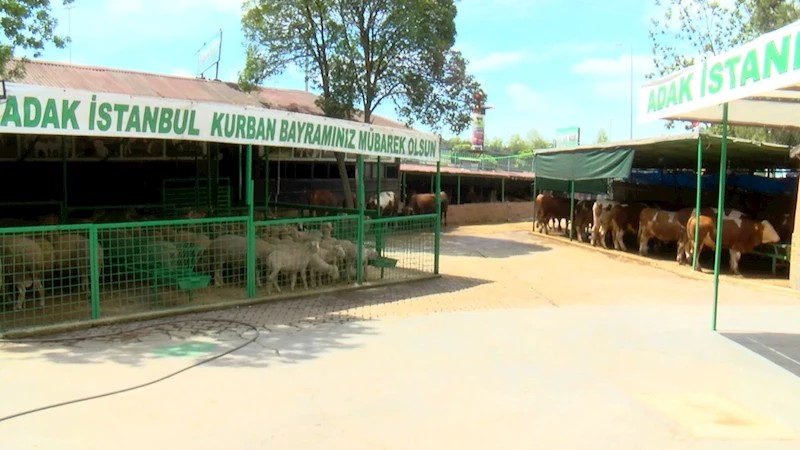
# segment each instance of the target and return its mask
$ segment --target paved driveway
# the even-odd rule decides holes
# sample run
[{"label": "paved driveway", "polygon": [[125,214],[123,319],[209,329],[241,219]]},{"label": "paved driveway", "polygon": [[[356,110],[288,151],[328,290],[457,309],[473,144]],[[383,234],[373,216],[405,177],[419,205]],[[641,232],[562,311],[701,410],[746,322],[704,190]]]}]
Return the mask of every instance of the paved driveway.
[{"label": "paved driveway", "polygon": [[[800,385],[796,333],[800,333],[800,309],[797,298],[725,284],[721,291],[720,333],[710,333],[710,282],[685,278],[677,274],[530,235],[525,225],[460,228],[443,238],[442,280],[188,316],[193,319],[222,318],[255,324],[261,333],[256,342],[240,351],[141,390],[40,412],[0,423],[0,449],[129,449],[154,448],[239,449],[358,448],[370,449],[513,448],[582,449],[800,449]],[[201,322],[158,325],[146,330],[131,331],[138,323],[78,333],[84,335],[122,331],[118,336],[58,344],[0,344],[0,417],[49,404],[147,382],[254,338],[255,332],[241,325]]]}]

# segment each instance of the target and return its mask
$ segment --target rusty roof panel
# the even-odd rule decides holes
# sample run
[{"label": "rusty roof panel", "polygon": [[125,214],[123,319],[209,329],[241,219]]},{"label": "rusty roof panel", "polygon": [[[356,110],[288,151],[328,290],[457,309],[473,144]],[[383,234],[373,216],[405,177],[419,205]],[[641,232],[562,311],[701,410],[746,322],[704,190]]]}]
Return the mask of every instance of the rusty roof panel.
[{"label": "rusty roof panel", "polygon": [[[442,174],[482,177],[520,179],[535,179],[535,174],[528,172],[491,171],[475,170],[469,170],[457,167],[452,167],[442,166],[440,170]],[[420,164],[401,163],[400,168],[400,172],[413,173],[436,174],[436,166]]]},{"label": "rusty roof panel", "polygon": [[[241,91],[236,83],[108,68],[33,60],[26,63],[26,74],[20,82],[28,84],[69,89],[89,90],[98,92],[157,97],[181,100],[222,103],[242,106],[263,107],[306,114],[323,115],[316,103],[317,96],[311,92],[273,88],[261,88],[260,92],[251,94]],[[373,125],[406,129],[405,125],[383,117],[373,116]]]}]

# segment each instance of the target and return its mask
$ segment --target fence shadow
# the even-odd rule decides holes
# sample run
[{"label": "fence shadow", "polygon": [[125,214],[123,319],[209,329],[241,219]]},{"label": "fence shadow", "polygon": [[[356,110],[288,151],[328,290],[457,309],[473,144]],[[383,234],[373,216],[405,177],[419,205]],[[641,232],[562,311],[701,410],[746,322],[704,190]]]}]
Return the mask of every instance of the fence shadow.
[{"label": "fence shadow", "polygon": [[723,336],[750,350],[788,371],[796,376],[800,377],[800,334],[780,333],[722,333]]},{"label": "fence shadow", "polygon": [[[261,334],[255,342],[231,355],[213,361],[210,365],[241,368],[261,368],[281,363],[298,363],[319,357],[329,352],[357,348],[364,337],[377,333],[369,321],[382,315],[374,306],[407,307],[406,301],[434,295],[455,293],[491,282],[486,280],[453,276],[444,276],[439,279],[316,296],[202,313],[193,313],[149,321],[100,327],[41,338],[76,338],[72,340],[53,343],[20,342],[0,344],[0,356],[7,354],[10,367],[18,360],[36,360],[65,365],[115,363],[140,368],[156,360],[181,358],[186,366],[238,346],[256,335],[255,331],[245,325],[205,321],[211,319],[231,320],[256,326]],[[435,307],[417,303],[417,313],[435,312]]]}]

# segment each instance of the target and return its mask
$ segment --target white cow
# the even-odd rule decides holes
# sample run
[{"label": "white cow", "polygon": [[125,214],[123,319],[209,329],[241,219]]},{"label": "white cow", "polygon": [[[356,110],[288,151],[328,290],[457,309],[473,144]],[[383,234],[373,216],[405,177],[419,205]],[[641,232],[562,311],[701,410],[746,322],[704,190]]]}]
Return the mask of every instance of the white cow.
[{"label": "white cow", "polygon": [[[389,191],[384,191],[379,194],[378,201],[382,216],[395,216],[399,210],[399,199],[395,192]],[[376,209],[376,199],[374,195],[370,197],[370,198],[367,204],[367,209]]]}]

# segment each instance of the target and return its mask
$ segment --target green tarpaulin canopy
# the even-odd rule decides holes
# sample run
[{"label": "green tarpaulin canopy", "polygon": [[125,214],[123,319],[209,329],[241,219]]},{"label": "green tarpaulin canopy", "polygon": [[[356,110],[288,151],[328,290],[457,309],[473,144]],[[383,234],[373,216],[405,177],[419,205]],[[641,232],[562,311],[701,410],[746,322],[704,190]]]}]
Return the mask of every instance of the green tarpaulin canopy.
[{"label": "green tarpaulin canopy", "polygon": [[534,155],[534,173],[538,179],[546,179],[568,181],[593,180],[604,180],[612,178],[626,178],[630,176],[634,155],[634,149],[628,148],[624,149],[582,150],[563,150],[539,152]]},{"label": "green tarpaulin canopy", "polygon": [[[574,190],[576,193],[593,194],[607,194],[608,188],[607,181],[604,179],[597,179],[593,180],[580,180],[575,182]],[[570,181],[536,177],[536,190],[541,191],[570,192],[569,182]]]}]

